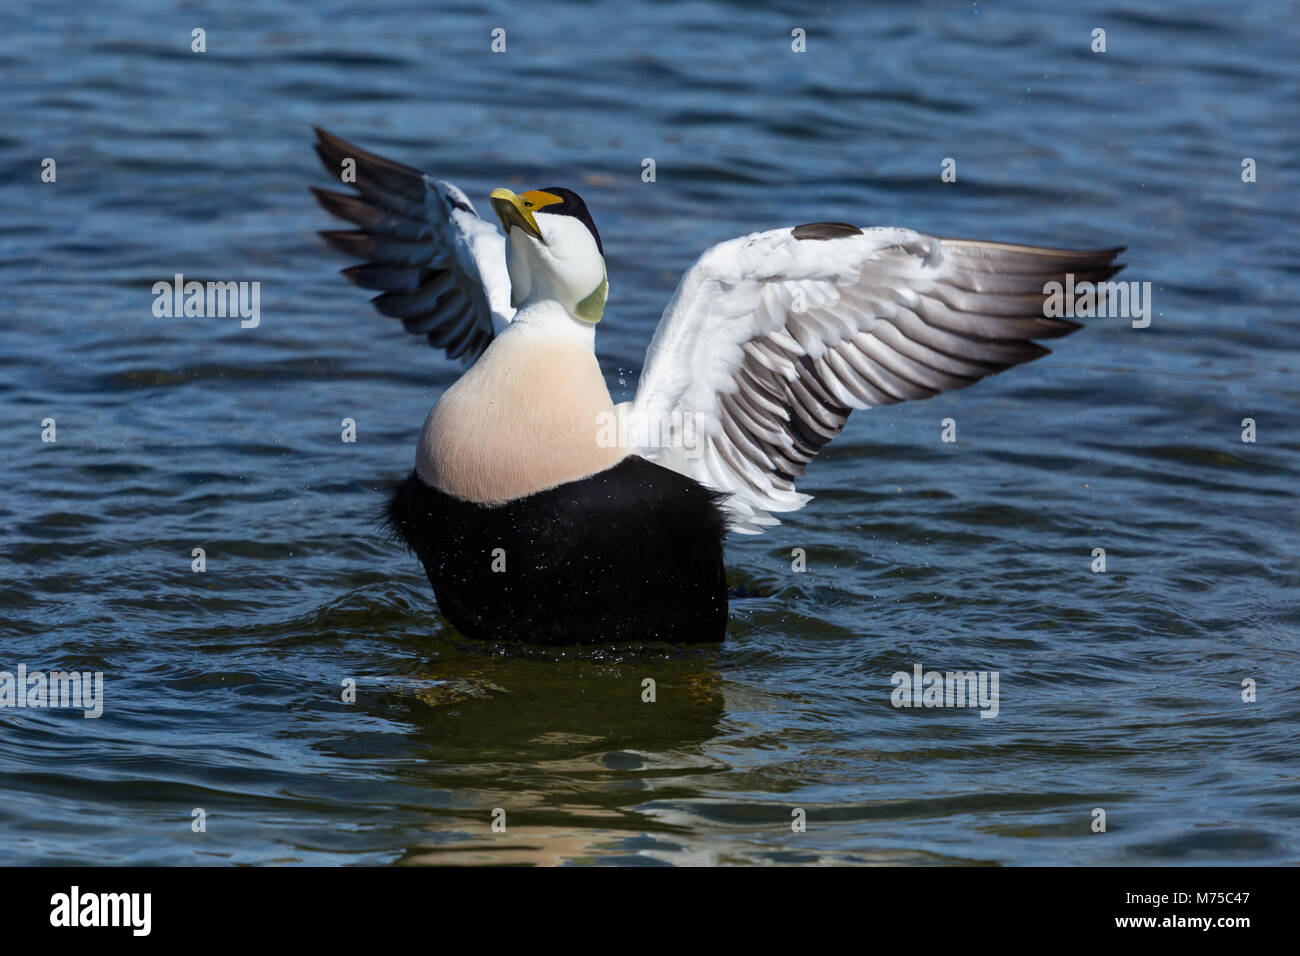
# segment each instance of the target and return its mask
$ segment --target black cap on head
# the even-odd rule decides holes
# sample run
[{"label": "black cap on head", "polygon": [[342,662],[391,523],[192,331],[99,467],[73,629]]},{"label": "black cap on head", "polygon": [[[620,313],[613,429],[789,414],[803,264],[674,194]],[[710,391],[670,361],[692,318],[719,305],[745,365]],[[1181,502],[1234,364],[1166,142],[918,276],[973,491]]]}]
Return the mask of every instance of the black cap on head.
[{"label": "black cap on head", "polygon": [[584,223],[591,233],[596,242],[598,249],[603,258],[603,246],[597,229],[585,203],[577,193],[565,187],[546,187],[543,191],[559,197],[564,201],[559,204],[546,205],[541,211],[550,214],[570,215]]}]

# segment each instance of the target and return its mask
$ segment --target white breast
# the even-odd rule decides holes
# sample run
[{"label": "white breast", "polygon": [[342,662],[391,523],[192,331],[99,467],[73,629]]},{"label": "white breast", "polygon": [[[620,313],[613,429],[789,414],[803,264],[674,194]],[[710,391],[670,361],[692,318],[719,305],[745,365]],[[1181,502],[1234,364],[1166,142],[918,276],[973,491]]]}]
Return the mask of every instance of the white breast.
[{"label": "white breast", "polygon": [[484,504],[499,504],[601,471],[619,462],[629,451],[617,443],[613,406],[589,340],[577,335],[556,336],[517,320],[501,333],[478,360],[437,402],[424,424],[416,456],[416,471],[426,483],[456,497]]}]

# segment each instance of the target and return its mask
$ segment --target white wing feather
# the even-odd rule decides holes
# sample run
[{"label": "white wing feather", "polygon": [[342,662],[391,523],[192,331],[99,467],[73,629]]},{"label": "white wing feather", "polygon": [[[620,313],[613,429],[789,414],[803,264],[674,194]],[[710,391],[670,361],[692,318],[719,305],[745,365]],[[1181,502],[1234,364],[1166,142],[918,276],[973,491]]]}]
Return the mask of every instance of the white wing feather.
[{"label": "white wing feather", "polygon": [[817,452],[841,430],[851,410],[933,396],[1047,353],[1031,339],[1066,335],[1079,325],[1043,316],[1044,284],[1074,272],[1076,281],[1099,281],[1119,270],[1111,264],[1120,249],[1079,252],[965,240],[938,239],[901,228],[858,229],[844,224],[823,223],[752,234],[711,247],[685,274],[654,334],[634,401],[618,408],[632,443],[645,456],[727,494],[732,530],[753,534],[779,522],[771,514],[797,510],[810,499],[793,485]]}]

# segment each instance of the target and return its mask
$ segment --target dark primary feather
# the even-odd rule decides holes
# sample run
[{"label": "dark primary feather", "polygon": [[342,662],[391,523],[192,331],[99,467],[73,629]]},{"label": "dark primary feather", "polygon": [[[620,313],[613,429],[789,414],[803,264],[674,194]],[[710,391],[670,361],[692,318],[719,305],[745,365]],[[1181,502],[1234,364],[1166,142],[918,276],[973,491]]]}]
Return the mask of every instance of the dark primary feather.
[{"label": "dark primary feather", "polygon": [[315,149],[328,173],[339,178],[345,158],[356,162],[356,183],[348,183],[359,195],[309,187],[321,206],[331,214],[358,227],[352,230],[323,230],[320,234],[335,250],[365,261],[341,271],[356,286],[381,292],[370,301],[381,314],[401,320],[406,331],[426,336],[432,345],[445,349],[450,357],[472,360],[486,348],[493,336],[490,309],[479,277],[468,273],[448,243],[449,230],[457,229],[449,217],[448,206],[473,214],[472,208],[451,189],[440,188],[420,171],[369,152],[316,127]]}]

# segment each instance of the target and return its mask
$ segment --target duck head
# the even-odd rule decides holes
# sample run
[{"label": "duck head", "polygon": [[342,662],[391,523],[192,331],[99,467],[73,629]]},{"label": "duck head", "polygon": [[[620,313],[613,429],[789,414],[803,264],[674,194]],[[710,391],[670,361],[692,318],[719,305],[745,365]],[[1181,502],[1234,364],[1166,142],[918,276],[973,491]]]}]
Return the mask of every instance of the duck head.
[{"label": "duck head", "polygon": [[516,194],[505,187],[493,190],[489,198],[507,234],[507,263],[511,284],[512,305],[521,310],[532,303],[557,302],[575,321],[592,326],[601,319],[608,291],[605,262],[599,234],[583,200],[573,191],[560,186]]}]

